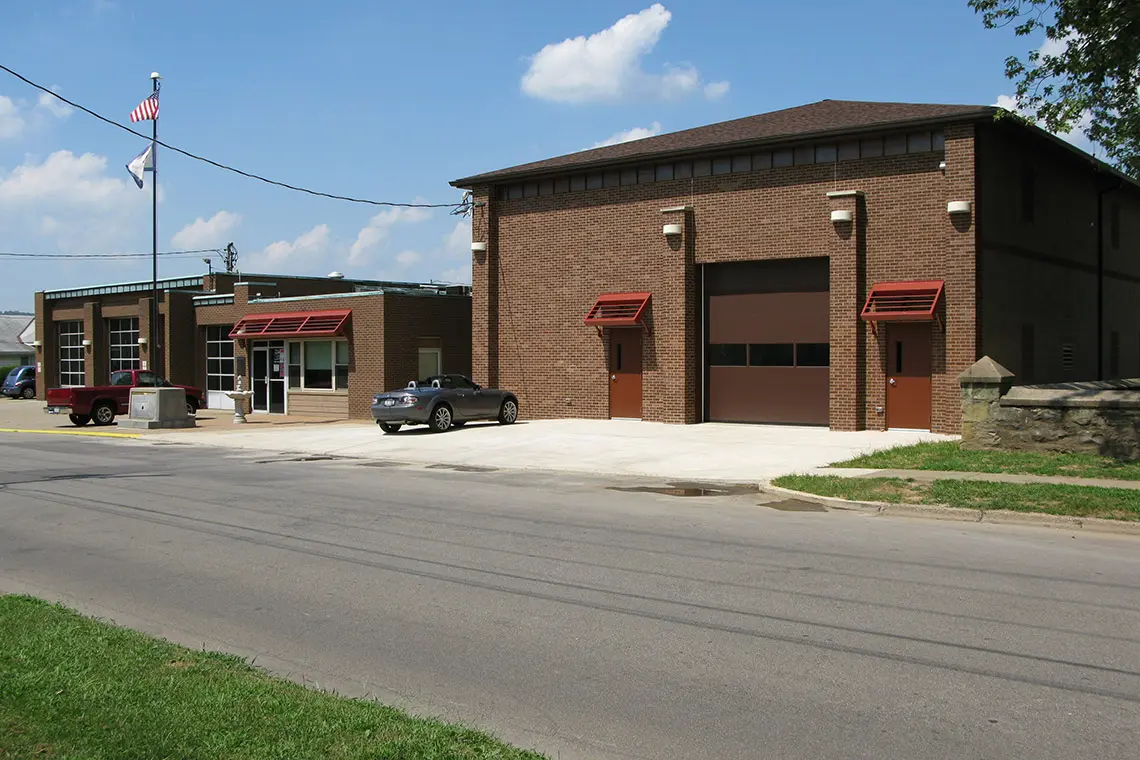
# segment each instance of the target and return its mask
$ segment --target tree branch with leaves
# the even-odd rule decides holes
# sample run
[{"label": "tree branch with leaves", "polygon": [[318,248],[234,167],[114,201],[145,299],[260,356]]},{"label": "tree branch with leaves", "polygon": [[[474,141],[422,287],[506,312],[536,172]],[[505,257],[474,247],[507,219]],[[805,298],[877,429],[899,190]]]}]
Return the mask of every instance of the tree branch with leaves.
[{"label": "tree branch with leaves", "polygon": [[1026,37],[1043,30],[1046,43],[1023,58],[1009,57],[1005,65],[1006,77],[1015,82],[1019,115],[1055,133],[1068,133],[1081,123],[1089,140],[1101,146],[1110,160],[1122,171],[1134,177],[1140,177],[1140,0],[969,0],[968,5],[982,17],[987,29],[1012,27],[1017,36]]}]

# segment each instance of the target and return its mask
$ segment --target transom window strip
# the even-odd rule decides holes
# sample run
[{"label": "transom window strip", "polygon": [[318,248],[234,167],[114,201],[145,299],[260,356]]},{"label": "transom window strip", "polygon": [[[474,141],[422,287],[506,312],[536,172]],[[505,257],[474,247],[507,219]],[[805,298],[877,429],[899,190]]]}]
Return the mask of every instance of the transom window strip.
[{"label": "transom window strip", "polygon": [[501,185],[496,189],[499,200],[513,200],[588,190],[689,178],[768,170],[777,168],[909,154],[945,151],[944,132],[927,130],[829,143],[807,144],[748,153],[721,155],[700,159],[647,164],[642,166],[611,169],[547,180]]}]

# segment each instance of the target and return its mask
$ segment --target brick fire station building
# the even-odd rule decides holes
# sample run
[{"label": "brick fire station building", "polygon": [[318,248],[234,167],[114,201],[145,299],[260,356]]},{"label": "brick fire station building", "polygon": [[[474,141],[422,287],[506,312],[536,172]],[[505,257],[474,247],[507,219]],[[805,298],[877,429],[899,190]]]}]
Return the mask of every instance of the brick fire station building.
[{"label": "brick fire station building", "polygon": [[152,283],[148,281],[37,292],[35,298],[39,398],[44,400],[47,387],[107,384],[112,370],[145,369],[176,383],[204,388],[211,409],[233,409],[233,403],[225,394],[241,376],[244,389],[252,390],[252,412],[368,419],[371,399],[376,392],[402,387],[410,380],[441,372],[470,374],[471,289],[462,286],[270,275],[212,273],[204,276],[159,280],[158,346],[149,346]]},{"label": "brick fire station building", "polygon": [[515,390],[528,417],[638,418],[675,423],[709,421],[826,424],[837,430],[912,428],[956,433],[960,423],[958,374],[987,353],[1017,374],[1019,383],[1140,377],[1140,188],[1091,156],[1044,132],[979,106],[824,101],[808,105],[568,155],[460,179],[451,184],[473,191],[473,371],[476,382]]}]

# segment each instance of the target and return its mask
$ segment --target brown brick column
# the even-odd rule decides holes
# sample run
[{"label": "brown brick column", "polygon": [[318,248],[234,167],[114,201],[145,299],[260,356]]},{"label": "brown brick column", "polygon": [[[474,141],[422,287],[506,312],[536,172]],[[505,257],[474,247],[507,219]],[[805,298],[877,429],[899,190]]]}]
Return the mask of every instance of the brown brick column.
[{"label": "brown brick column", "polygon": [[945,152],[947,201],[967,201],[971,203],[971,213],[946,214],[944,218],[946,240],[945,255],[944,332],[934,326],[934,350],[932,430],[941,433],[958,433],[961,428],[960,388],[958,377],[978,360],[977,351],[978,300],[976,232],[975,217],[977,211],[974,125],[969,124],[947,126]]},{"label": "brown brick column", "polygon": [[84,347],[85,371],[85,384],[89,386],[104,384],[109,381],[107,369],[108,350],[106,333],[99,302],[88,302],[83,305],[84,340],[90,341],[90,345]]},{"label": "brown brick column", "polygon": [[37,369],[37,379],[36,383],[37,397],[40,401],[46,400],[46,389],[58,385],[58,340],[49,308],[46,303],[42,292],[35,292],[35,339],[41,343],[35,350],[35,362]]},{"label": "brown brick column", "polygon": [[864,296],[866,207],[861,191],[840,191],[828,193],[830,211],[850,212],[853,220],[833,222],[829,219],[821,219],[818,224],[829,224],[833,229],[829,256],[830,294],[829,299],[830,321],[829,426],[835,430],[850,431],[864,429],[866,425],[865,409],[866,379],[860,367],[864,367],[866,326],[858,318]]},{"label": "brown brick column", "polygon": [[[692,207],[680,206],[662,210],[661,224],[683,224],[682,236],[659,237],[662,252],[659,285],[652,294],[650,310],[652,319],[651,330],[643,339],[643,361],[645,367],[654,366],[661,371],[660,379],[655,385],[643,390],[643,419],[658,422],[691,424],[699,421],[698,376],[700,361],[697,313],[699,294],[695,263],[696,220]],[[648,233],[654,237],[662,235],[659,226]]]},{"label": "brown brick column", "polygon": [[472,211],[472,242],[486,242],[487,251],[472,253],[472,373],[474,381],[488,387],[497,387],[499,380],[499,251],[493,192],[493,188],[483,187],[474,189],[473,196],[475,206]]},{"label": "brown brick column", "polygon": [[140,345],[139,355],[140,369],[144,368],[150,371],[158,371],[152,358],[157,355],[156,347],[151,345],[149,341],[150,332],[151,304],[151,297],[139,298],[138,305],[139,335],[148,339],[147,345]]}]

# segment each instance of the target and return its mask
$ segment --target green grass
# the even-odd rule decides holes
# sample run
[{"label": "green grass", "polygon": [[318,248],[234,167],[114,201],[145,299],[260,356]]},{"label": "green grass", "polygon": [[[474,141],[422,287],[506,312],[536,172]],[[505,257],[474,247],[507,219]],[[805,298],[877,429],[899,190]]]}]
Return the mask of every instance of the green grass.
[{"label": "green grass", "polygon": [[984,510],[1006,510],[1133,521],[1140,521],[1140,491],[1121,489],[1045,484],[1019,484],[953,480],[938,480],[928,483],[892,478],[846,478],[834,476],[796,476],[777,477],[772,483],[777,486],[818,495],[858,501],[935,505]]},{"label": "green grass", "polygon": [[1129,462],[1088,454],[1068,454],[1036,452],[975,451],[962,450],[958,442],[936,442],[883,450],[831,465],[836,468],[896,469],[1044,475],[1127,480],[1140,480],[1140,462]]},{"label": "green grass", "polygon": [[28,597],[0,595],[0,758],[33,758],[79,760],[261,760],[476,760],[537,760],[541,755],[509,747],[477,731],[428,719],[421,719],[373,702],[341,698],[270,676],[233,656],[188,649],[81,616],[65,608]]}]

